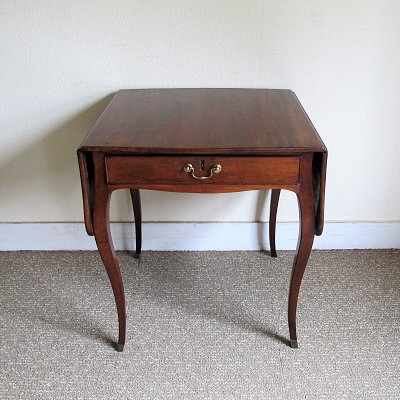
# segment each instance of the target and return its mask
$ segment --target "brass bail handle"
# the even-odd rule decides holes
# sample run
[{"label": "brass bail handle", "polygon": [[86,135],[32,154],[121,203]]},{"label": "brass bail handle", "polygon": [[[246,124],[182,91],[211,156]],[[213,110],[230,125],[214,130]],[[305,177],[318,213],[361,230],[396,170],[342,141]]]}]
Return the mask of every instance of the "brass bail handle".
[{"label": "brass bail handle", "polygon": [[212,174],[217,174],[221,172],[222,170],[222,166],[219,164],[217,164],[213,165],[208,176],[204,176],[200,177],[195,175],[194,171],[194,167],[189,163],[188,163],[183,166],[183,170],[188,173],[191,173],[192,177],[199,180],[205,180],[209,179],[214,175]]}]

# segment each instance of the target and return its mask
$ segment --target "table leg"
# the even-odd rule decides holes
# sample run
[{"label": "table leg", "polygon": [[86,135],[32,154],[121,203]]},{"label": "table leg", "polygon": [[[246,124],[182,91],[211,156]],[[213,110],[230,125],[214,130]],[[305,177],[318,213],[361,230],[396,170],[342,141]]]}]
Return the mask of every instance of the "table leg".
[{"label": "table leg", "polygon": [[270,210],[269,227],[269,239],[271,254],[272,257],[277,257],[276,248],[275,238],[276,228],[276,222],[277,212],[279,200],[281,189],[272,189],[271,194]]},{"label": "table leg", "polygon": [[119,338],[116,347],[117,351],[123,351],[126,334],[126,317],[125,300],[123,284],[118,262],[112,243],[97,243],[98,249],[110,280],[116,303],[119,325]]},{"label": "table leg", "polygon": [[[311,251],[313,243],[315,231],[315,227],[314,222],[315,218],[314,207],[314,200],[312,184],[310,179],[306,179],[297,195],[299,207],[300,223],[299,237],[297,247],[297,252],[294,261],[290,284],[288,308],[288,319],[290,338],[290,344],[292,348],[297,348],[296,315],[299,291],[302,279]],[[306,170],[307,164],[305,162],[303,170]],[[309,175],[311,177],[311,169]]]},{"label": "table leg", "polygon": [[110,230],[109,209],[111,194],[104,183],[105,179],[104,160],[101,155],[95,155],[95,186],[93,216],[93,228],[97,246],[111,284],[114,295],[118,315],[119,329],[119,338],[116,347],[117,351],[122,351],[124,347],[126,334],[126,314],[125,299],[123,283],[117,256],[113,244]]},{"label": "table leg", "polygon": [[142,232],[141,225],[142,227],[141,206],[140,193],[139,189],[130,189],[130,193],[132,201],[134,215],[135,223],[135,231],[136,245],[136,249],[135,253],[136,257],[139,257],[141,253],[142,241]]}]

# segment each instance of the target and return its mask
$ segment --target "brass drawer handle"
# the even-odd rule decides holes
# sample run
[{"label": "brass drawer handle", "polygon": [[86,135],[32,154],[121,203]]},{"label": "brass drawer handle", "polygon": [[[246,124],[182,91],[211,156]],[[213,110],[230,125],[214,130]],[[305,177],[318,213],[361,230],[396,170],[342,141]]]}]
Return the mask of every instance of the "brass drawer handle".
[{"label": "brass drawer handle", "polygon": [[192,177],[199,180],[205,180],[209,179],[214,175],[212,174],[217,174],[221,172],[222,168],[223,167],[219,164],[217,164],[213,165],[208,176],[204,176],[200,177],[195,175],[193,165],[188,163],[183,166],[183,170],[188,173],[191,173]]}]

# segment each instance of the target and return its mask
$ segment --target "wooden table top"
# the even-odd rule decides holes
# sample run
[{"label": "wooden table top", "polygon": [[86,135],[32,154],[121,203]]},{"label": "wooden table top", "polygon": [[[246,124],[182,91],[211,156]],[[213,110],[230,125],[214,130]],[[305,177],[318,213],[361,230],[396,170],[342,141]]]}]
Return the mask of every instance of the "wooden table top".
[{"label": "wooden table top", "polygon": [[118,91],[79,148],[83,151],[114,152],[145,154],[200,154],[259,155],[313,152],[326,152],[326,148],[294,93],[290,90],[270,89],[133,89]]}]

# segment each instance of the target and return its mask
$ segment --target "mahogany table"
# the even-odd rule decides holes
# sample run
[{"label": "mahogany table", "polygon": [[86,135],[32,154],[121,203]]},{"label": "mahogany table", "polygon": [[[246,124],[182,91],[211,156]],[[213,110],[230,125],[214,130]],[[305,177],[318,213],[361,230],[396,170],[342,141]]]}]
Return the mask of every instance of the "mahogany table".
[{"label": "mahogany table", "polygon": [[123,351],[126,334],[126,313],[123,283],[110,232],[109,207],[111,192],[120,189],[130,189],[134,211],[136,235],[136,255],[141,253],[141,210],[139,189],[197,193],[216,193],[271,189],[269,232],[271,255],[276,257],[275,234],[277,208],[281,189],[293,191],[298,197],[300,221],[299,239],[290,282],[288,306],[288,321],[291,347],[297,348],[296,313],[300,285],[312,247],[314,235],[321,235],[323,228],[324,200],[327,150],[294,93],[288,90],[240,89],[152,89],[148,90],[122,90],[117,92],[88,135],[78,149],[78,156],[83,195],[84,217],[87,234],[95,236],[96,243],[110,280],[115,298],[119,324],[119,338],[116,349]]}]

